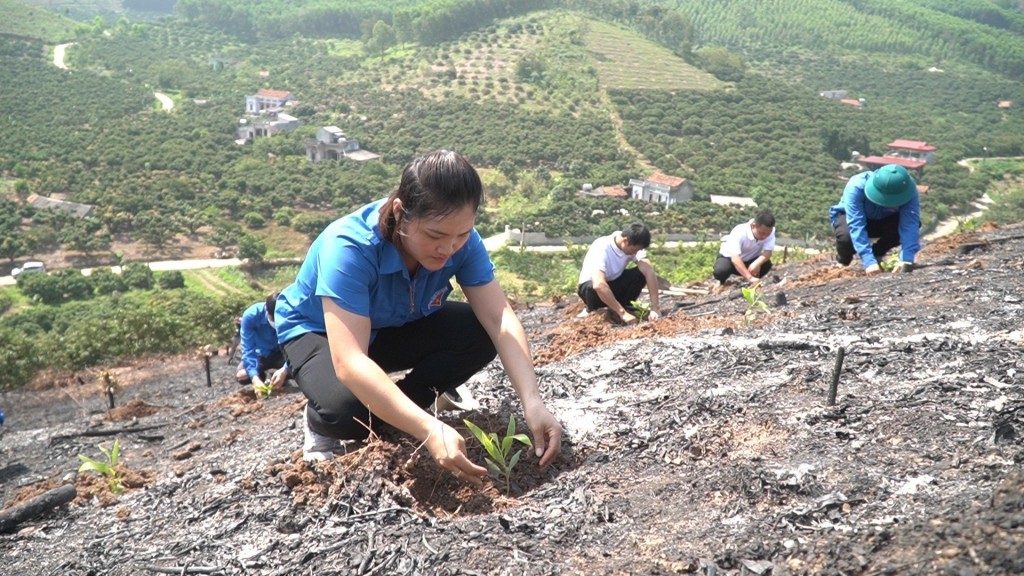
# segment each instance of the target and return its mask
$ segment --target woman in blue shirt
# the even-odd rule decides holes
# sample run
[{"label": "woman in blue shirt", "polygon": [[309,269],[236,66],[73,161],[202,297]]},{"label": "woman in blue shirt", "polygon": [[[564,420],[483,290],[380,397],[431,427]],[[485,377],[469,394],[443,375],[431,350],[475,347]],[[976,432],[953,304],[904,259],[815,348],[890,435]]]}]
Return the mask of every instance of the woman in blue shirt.
[{"label": "woman in blue shirt", "polygon": [[[442,150],[418,158],[404,168],[398,188],[386,198],[368,205],[331,223],[312,244],[294,283],[281,292],[275,313],[278,336],[296,382],[308,400],[305,412],[304,458],[311,461],[326,459],[341,440],[363,439],[381,419],[421,441],[441,466],[463,479],[479,485],[487,470],[467,459],[463,436],[425,410],[440,394],[458,387],[498,355],[520,399],[541,466],[549,464],[559,453],[562,427],[541,399],[525,333],[494,275],[494,268],[474,226],[483,188],[476,170],[459,154]],[[448,302],[452,276],[459,282],[468,303]],[[405,376],[394,382],[387,373],[410,369]]]},{"label": "woman in blue shirt", "polygon": [[[879,273],[881,269],[878,261],[896,246],[901,246],[900,261],[893,271],[910,271],[920,247],[920,206],[917,185],[904,167],[893,164],[884,166],[876,170],[859,173],[849,179],[839,203],[830,208],[830,219],[836,238],[837,259],[840,264],[849,265],[855,255],[859,255],[866,273],[870,275]],[[878,238],[873,243],[870,238]]]}]

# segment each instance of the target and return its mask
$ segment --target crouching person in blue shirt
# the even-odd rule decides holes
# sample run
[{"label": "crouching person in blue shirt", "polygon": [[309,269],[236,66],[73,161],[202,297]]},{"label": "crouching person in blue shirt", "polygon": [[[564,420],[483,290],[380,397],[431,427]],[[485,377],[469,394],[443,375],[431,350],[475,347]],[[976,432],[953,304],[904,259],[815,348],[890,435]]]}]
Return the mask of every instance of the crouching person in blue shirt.
[{"label": "crouching person in blue shirt", "polygon": [[[900,262],[894,267],[894,272],[909,271],[920,248],[920,202],[916,184],[905,168],[898,165],[886,165],[876,170],[859,173],[849,179],[839,204],[830,207],[830,218],[835,234],[838,263],[849,266],[855,255],[859,255],[866,273],[870,275],[879,273],[881,269],[879,262],[888,252],[897,246],[901,246]],[[871,238],[878,239],[872,243]]]},{"label": "crouching person in blue shirt", "polygon": [[254,304],[245,310],[242,316],[240,326],[240,335],[241,361],[238,368],[237,378],[240,384],[252,384],[258,391],[264,387],[269,375],[270,379],[269,384],[274,388],[280,388],[285,382],[289,374],[289,369],[285,362],[278,340],[275,324],[275,309],[279,292],[275,291],[268,296],[265,301]]},{"label": "crouching person in blue shirt", "polygon": [[[331,223],[312,244],[294,282],[281,292],[276,311],[278,335],[294,377],[308,401],[304,414],[304,458],[308,461],[327,459],[343,440],[361,440],[383,420],[422,442],[440,466],[462,479],[479,486],[487,470],[468,459],[464,438],[427,409],[441,393],[455,389],[498,356],[521,402],[540,465],[546,466],[559,454],[562,427],[541,398],[525,333],[494,275],[494,267],[474,226],[483,186],[475,169],[459,154],[442,150],[417,158],[404,168],[398,188],[389,195]],[[464,291],[467,303],[447,301],[453,276]],[[395,382],[387,373],[412,369]]]}]

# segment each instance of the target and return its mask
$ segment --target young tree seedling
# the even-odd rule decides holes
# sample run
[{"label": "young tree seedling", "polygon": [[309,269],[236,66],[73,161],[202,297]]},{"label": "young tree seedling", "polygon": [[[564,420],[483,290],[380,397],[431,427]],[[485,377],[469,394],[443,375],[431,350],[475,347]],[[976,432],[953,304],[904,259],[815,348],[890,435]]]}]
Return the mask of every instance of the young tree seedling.
[{"label": "young tree seedling", "polygon": [[510,415],[506,435],[500,439],[496,433],[487,433],[468,420],[463,421],[488,454],[485,458],[485,462],[492,473],[505,479],[505,494],[511,494],[511,477],[512,471],[518,463],[521,456],[521,449],[512,454],[513,442],[517,441],[527,446],[532,446],[532,442],[526,434],[516,434],[516,427],[514,417]]},{"label": "young tree seedling", "polygon": [[883,272],[892,272],[896,266],[900,261],[900,257],[898,253],[894,253],[889,255],[888,257],[878,262],[879,266]]},{"label": "young tree seedling", "polygon": [[77,456],[82,462],[79,469],[79,473],[89,471],[95,472],[105,477],[112,492],[116,493],[120,493],[123,489],[120,476],[116,469],[119,458],[120,449],[119,440],[115,439],[111,448],[108,450],[102,445],[96,445],[107,460],[96,460],[81,454]]},{"label": "young tree seedling", "polygon": [[748,305],[747,309],[744,314],[744,325],[748,326],[756,319],[757,315],[762,313],[767,314],[769,311],[769,307],[763,300],[763,296],[760,291],[758,284],[750,287],[741,287],[742,294]]},{"label": "young tree seedling", "polygon": [[256,394],[257,398],[264,399],[270,397],[273,391],[273,386],[269,380],[264,381],[263,384],[257,384],[253,383],[253,389]]},{"label": "young tree seedling", "polygon": [[640,322],[645,321],[649,318],[650,310],[650,306],[646,303],[639,300],[634,300],[630,302],[635,310],[635,315]]}]

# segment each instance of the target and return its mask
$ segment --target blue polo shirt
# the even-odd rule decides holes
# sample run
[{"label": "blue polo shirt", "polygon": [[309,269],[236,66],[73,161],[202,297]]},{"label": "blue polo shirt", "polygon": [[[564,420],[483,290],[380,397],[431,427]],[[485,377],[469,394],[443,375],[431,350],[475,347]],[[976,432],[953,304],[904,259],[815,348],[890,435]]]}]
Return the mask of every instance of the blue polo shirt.
[{"label": "blue polo shirt", "polygon": [[832,225],[835,226],[838,215],[845,213],[853,245],[865,268],[878,263],[872,251],[872,245],[867,230],[867,221],[883,219],[899,212],[899,232],[901,244],[901,261],[913,262],[920,248],[920,209],[919,196],[915,187],[914,193],[910,201],[900,207],[887,207],[876,204],[868,199],[865,192],[866,185],[874,173],[871,170],[851,177],[845,188],[839,204],[831,207],[829,212]]},{"label": "blue polo shirt", "polygon": [[268,357],[279,350],[278,337],[274,326],[270,323],[267,315],[265,302],[260,302],[250,306],[243,312],[240,329],[241,340],[240,345],[242,352],[242,363],[249,377],[252,378],[259,374],[259,359]]},{"label": "blue polo shirt", "polygon": [[450,279],[454,276],[460,285],[469,287],[487,284],[494,279],[494,267],[477,231],[473,229],[465,245],[452,255],[441,269],[433,272],[422,268],[411,278],[396,246],[381,236],[378,224],[380,207],[386,200],[378,200],[329,224],[312,244],[294,282],[282,291],[278,298],[275,316],[279,343],[284,343],[306,333],[326,333],[322,297],[329,297],[342,309],[371,319],[371,342],[380,328],[400,326],[440,310],[452,290]]}]

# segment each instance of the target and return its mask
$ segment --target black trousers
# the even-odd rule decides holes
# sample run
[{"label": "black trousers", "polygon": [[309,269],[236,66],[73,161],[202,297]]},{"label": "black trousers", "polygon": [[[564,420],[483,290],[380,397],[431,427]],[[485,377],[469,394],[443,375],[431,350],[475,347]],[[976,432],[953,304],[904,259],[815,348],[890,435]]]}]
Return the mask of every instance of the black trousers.
[{"label": "black trousers", "polygon": [[[866,220],[868,237],[877,239],[871,247],[876,260],[880,261],[889,251],[901,244],[899,227],[900,223],[899,212],[879,220]],[[851,237],[845,213],[840,213],[837,218],[835,225],[833,226],[836,240],[837,260],[841,265],[849,265],[856,254]]]},{"label": "black trousers", "polygon": [[[368,356],[387,373],[411,369],[397,384],[400,390],[421,407],[428,407],[439,394],[461,385],[496,357],[494,345],[467,303],[447,302],[442,309],[428,316],[401,326],[379,330],[368,351]],[[307,399],[306,415],[311,429],[325,436],[341,439],[365,439],[370,432],[363,424],[376,428],[381,421],[371,418],[368,409],[338,378],[332,362],[326,334],[308,333],[284,343],[283,349],[292,371],[292,376]]]},{"label": "black trousers", "polygon": [[[719,254],[713,266],[713,277],[721,283],[725,283],[728,278],[732,275],[739,274],[734,265],[731,259]],[[761,278],[772,269],[772,262],[769,260],[762,264],[756,277]],[[748,268],[758,258],[756,257],[743,262]]]},{"label": "black trousers", "polygon": [[[638,268],[634,267],[626,270],[616,279],[607,282],[615,298],[627,311],[635,309],[631,302],[637,299],[646,284],[646,279]],[[607,306],[594,289],[590,280],[578,285],[578,295],[584,302],[589,312]]]}]

